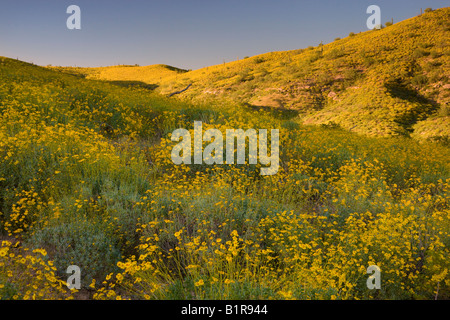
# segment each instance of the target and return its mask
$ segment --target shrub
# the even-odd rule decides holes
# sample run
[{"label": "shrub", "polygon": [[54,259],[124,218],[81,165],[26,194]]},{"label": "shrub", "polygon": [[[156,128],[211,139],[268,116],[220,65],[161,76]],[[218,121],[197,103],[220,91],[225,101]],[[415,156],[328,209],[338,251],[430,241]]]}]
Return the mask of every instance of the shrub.
[{"label": "shrub", "polygon": [[16,243],[8,241],[0,241],[0,300],[14,300],[21,299],[25,300],[46,299],[70,299],[70,294],[67,288],[62,281],[56,278],[55,271],[52,261],[48,261],[47,251],[40,249],[31,250]]},{"label": "shrub", "polygon": [[327,58],[332,60],[335,59],[339,58],[345,55],[345,54],[344,50],[340,49],[333,49],[327,53]]},{"label": "shrub", "polygon": [[344,70],[344,76],[345,80],[352,81],[356,80],[360,75],[360,74],[357,70],[353,69],[348,69]]},{"label": "shrub", "polygon": [[312,63],[320,59],[321,57],[322,59],[322,52],[320,51],[316,51],[312,53],[309,59],[309,62]]},{"label": "shrub", "polygon": [[440,54],[439,52],[435,50],[431,50],[430,52],[430,56],[434,59],[438,58],[441,56],[441,52]]},{"label": "shrub", "polygon": [[438,111],[438,115],[443,117],[447,117],[450,116],[450,105],[446,104],[448,105],[442,105]]},{"label": "shrub", "polygon": [[428,83],[428,79],[425,75],[421,74],[415,76],[411,79],[411,83],[416,86],[420,86],[425,85]]},{"label": "shrub", "polygon": [[364,66],[368,67],[374,64],[375,62],[376,64],[376,59],[372,57],[368,56],[364,56],[363,58],[363,62]]},{"label": "shrub", "polygon": [[258,58],[255,58],[254,62],[257,64],[263,63],[265,60],[265,59],[261,57],[256,57]]},{"label": "shrub", "polygon": [[296,130],[300,128],[298,127],[300,127],[298,123],[293,121],[287,121],[282,124],[283,129],[284,128],[290,130]]},{"label": "shrub", "polygon": [[430,52],[425,50],[421,48],[417,48],[413,53],[413,55],[412,53],[413,58],[420,58],[426,56],[427,56],[431,53]]},{"label": "shrub", "polygon": [[319,126],[322,128],[327,129],[341,129],[341,126],[337,123],[334,122],[334,121],[330,121],[327,123],[323,123]]},{"label": "shrub", "polygon": [[434,11],[433,10],[433,9],[429,7],[425,9],[424,12],[427,13]]}]

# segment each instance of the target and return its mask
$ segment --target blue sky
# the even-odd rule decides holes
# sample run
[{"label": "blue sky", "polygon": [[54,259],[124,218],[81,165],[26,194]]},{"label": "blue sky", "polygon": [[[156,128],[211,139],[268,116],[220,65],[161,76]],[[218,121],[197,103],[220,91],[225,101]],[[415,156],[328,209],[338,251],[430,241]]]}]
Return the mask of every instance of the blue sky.
[{"label": "blue sky", "polygon": [[[145,0],[32,0],[0,0],[0,55],[35,63],[41,65],[85,66],[90,67],[123,64],[135,64],[146,65],[162,63],[188,69],[195,69],[262,53],[296,49],[333,41],[337,37],[345,37],[351,32],[366,31],[367,7],[373,4],[380,6],[383,23],[392,19],[397,22],[417,15],[423,7],[441,8],[449,5],[449,0],[393,0],[389,1],[363,0],[295,0]],[[68,30],[65,22],[69,16],[66,12],[67,7],[73,4],[81,7],[81,30]]]}]

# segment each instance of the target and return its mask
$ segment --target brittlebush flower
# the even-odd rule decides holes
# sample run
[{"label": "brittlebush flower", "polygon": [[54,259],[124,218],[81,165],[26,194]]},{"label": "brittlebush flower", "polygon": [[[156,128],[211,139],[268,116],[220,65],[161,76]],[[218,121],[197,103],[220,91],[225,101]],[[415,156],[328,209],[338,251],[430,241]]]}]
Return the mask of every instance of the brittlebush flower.
[{"label": "brittlebush flower", "polygon": [[197,287],[202,286],[204,285],[204,281],[205,280],[201,279],[195,283],[196,288]]}]

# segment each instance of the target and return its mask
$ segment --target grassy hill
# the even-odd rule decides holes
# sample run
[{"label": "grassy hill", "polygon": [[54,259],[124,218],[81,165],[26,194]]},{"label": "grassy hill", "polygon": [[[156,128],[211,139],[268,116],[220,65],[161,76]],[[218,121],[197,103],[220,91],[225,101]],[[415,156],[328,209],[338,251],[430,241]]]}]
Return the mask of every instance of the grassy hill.
[{"label": "grassy hill", "polygon": [[[367,108],[352,109],[369,130],[369,112],[386,115],[385,123],[392,125],[395,132],[411,128],[409,115],[427,114],[413,125],[429,130],[428,122],[447,118],[434,113],[445,94],[441,89],[426,93],[427,84],[413,90],[406,77],[393,82],[388,76],[402,70],[370,65],[362,76],[329,84],[341,101],[331,99],[319,108],[316,99],[325,92],[310,90],[311,106],[256,108],[256,100],[271,95],[270,90],[247,90],[251,82],[279,88],[290,79],[308,79],[285,72],[288,65],[277,65],[285,61],[308,62],[314,77],[325,72],[324,65],[330,65],[329,73],[340,73],[334,64],[339,62],[346,66],[357,55],[351,52],[339,58],[327,59],[340,41],[346,53],[365,37],[381,38],[403,26],[399,24],[385,29],[354,36],[323,47],[284,53],[273,53],[203,70],[184,72],[161,66],[149,67],[172,74],[158,82],[133,77],[103,80],[93,79],[99,71],[59,68],[45,68],[0,56],[0,299],[9,299],[340,299],[450,299],[450,149],[434,141],[419,141],[402,136],[379,136],[384,126],[375,126],[377,136],[360,135],[332,125],[306,126],[300,120],[316,123],[320,117],[335,119],[337,110],[348,110],[344,102],[368,100]],[[193,130],[193,122],[202,120],[204,128],[280,129],[280,168],[275,176],[260,176],[260,165],[175,165],[171,160],[171,133],[179,127]],[[69,291],[65,284],[69,264],[81,267],[82,290]],[[370,264],[380,266],[382,274],[382,289],[367,290],[367,268]],[[220,74],[240,66],[252,66],[248,80],[237,82]],[[429,18],[437,24],[449,10],[440,10],[402,23],[429,24]],[[159,94],[181,89],[191,80],[195,85],[181,95],[188,96],[185,101]],[[393,121],[380,106],[388,96],[399,105],[389,109],[398,121]],[[447,70],[445,49],[436,60],[442,62],[441,68],[431,71]],[[260,77],[256,75],[265,65],[272,76]],[[386,65],[403,64],[401,58],[388,58]],[[254,104],[235,100],[240,94]],[[415,58],[419,65],[432,57]],[[383,71],[385,76],[375,77],[375,70]],[[186,80],[169,80],[173,77],[191,77]],[[229,94],[218,92],[229,85]],[[209,99],[192,100],[198,94]],[[372,59],[385,60],[372,52]],[[426,47],[431,56],[436,47]],[[179,87],[169,81],[180,81]],[[214,88],[216,93],[203,92]]]},{"label": "grassy hill", "polygon": [[94,69],[92,77],[108,80],[138,80],[154,86],[159,92],[166,94],[180,90],[192,83],[191,88],[181,95],[195,102],[222,100],[254,106],[287,109],[297,111],[299,122],[307,124],[327,124],[338,125],[351,131],[372,135],[410,135],[416,138],[444,138],[450,136],[450,48],[449,44],[450,24],[450,8],[443,8],[403,21],[382,29],[355,34],[328,44],[286,52],[274,52],[188,72],[164,72],[153,67],[115,67]]},{"label": "grassy hill", "polygon": [[78,75],[90,79],[106,80],[124,86],[142,86],[150,89],[154,89],[158,87],[157,83],[161,82],[163,78],[167,78],[188,71],[166,65],[158,64],[159,65],[142,66],[136,66],[122,65],[107,67],[88,68],[76,67],[51,67],[51,69],[69,74]]}]

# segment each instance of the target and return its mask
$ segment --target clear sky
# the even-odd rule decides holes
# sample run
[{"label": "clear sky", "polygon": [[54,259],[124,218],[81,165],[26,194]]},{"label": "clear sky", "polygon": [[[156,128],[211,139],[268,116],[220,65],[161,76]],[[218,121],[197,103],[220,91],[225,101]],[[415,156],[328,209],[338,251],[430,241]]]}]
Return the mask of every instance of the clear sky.
[{"label": "clear sky", "polygon": [[[366,22],[369,16],[365,11],[370,4],[380,5],[383,23],[392,19],[396,22],[415,16],[423,9],[430,7],[434,9],[449,6],[449,0],[277,0],[81,0],[0,0],[0,55],[35,63],[41,65],[84,66],[88,67],[124,64],[135,64],[146,65],[163,63],[186,69],[194,69],[268,52],[290,50],[331,42],[337,37],[345,37],[351,32],[367,31]],[[69,30],[66,26],[67,15],[66,10],[69,5],[78,5],[81,10],[81,30]]]}]

